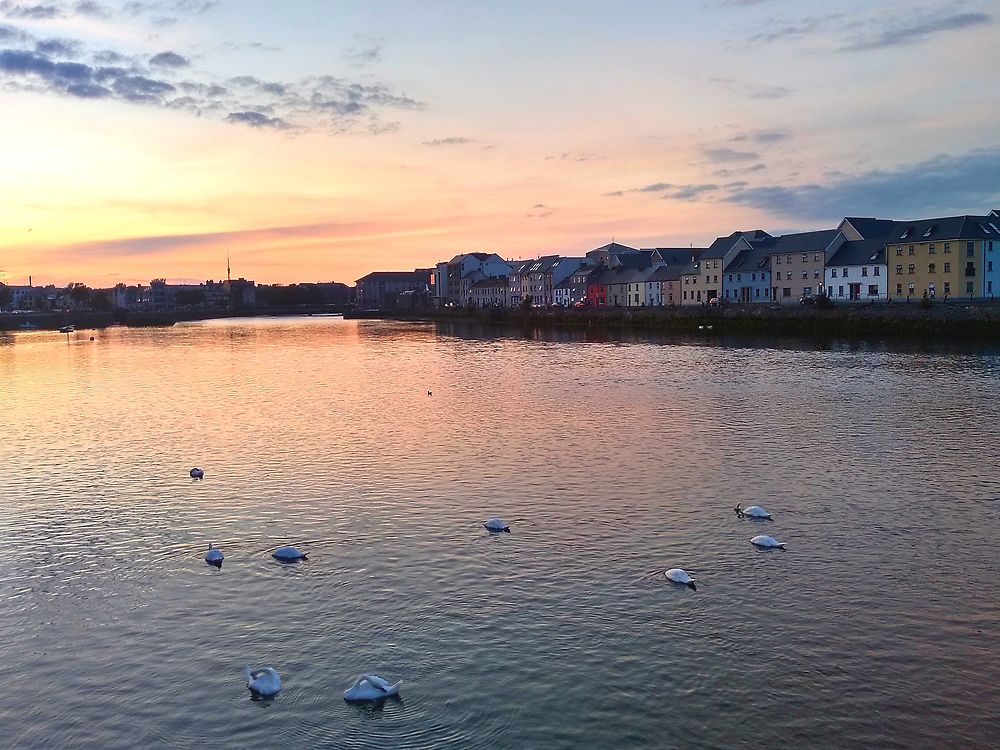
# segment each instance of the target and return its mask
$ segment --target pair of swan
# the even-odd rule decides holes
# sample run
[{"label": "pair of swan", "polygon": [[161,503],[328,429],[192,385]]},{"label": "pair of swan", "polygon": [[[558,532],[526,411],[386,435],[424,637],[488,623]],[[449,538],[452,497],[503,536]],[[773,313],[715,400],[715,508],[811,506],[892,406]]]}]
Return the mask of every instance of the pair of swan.
[{"label": "pair of swan", "polygon": [[[283,562],[292,562],[307,559],[307,554],[292,546],[284,546],[275,550],[272,554],[273,557]],[[222,551],[210,543],[207,551],[204,557],[206,563],[216,566],[221,568],[224,558]]]},{"label": "pair of swan", "polygon": [[[344,692],[344,699],[350,702],[375,701],[398,695],[402,681],[392,684],[377,675],[362,674],[349,689]],[[281,689],[281,682],[279,673],[272,666],[255,670],[248,666],[243,670],[247,686],[254,698],[266,698],[275,696]]]},{"label": "pair of swan", "polygon": [[[738,517],[742,519],[747,518],[758,520],[771,520],[773,515],[760,506],[754,505],[743,509],[739,503],[734,510]],[[773,537],[768,535],[757,535],[750,540],[750,543],[761,548],[775,548],[786,549],[785,543],[780,542]]]}]

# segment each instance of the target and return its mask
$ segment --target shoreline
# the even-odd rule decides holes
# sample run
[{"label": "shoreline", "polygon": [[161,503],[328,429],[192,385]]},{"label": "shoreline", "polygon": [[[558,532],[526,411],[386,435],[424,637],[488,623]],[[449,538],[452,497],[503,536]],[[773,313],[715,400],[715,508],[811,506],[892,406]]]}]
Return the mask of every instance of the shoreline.
[{"label": "shoreline", "polygon": [[533,308],[529,310],[514,308],[455,308],[405,311],[365,311],[344,313],[346,319],[379,319],[409,321],[467,321],[485,324],[562,329],[684,333],[742,334],[780,337],[791,336],[810,336],[854,338],[901,338],[927,340],[981,340],[1000,341],[1000,303],[974,303],[950,301],[923,306],[920,302],[903,302],[875,305],[862,304],[840,305],[825,309],[801,306],[770,306],[706,308],[702,307],[660,308],[602,308],[597,310],[554,308]]}]

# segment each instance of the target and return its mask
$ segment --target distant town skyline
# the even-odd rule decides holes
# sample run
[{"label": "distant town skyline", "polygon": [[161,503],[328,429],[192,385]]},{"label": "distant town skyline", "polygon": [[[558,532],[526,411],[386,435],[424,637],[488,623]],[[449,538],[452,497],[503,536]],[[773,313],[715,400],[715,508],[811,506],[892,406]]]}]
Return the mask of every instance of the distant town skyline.
[{"label": "distant town skyline", "polygon": [[767,0],[708,0],[696,3],[521,1],[492,5],[435,1],[424,3],[299,0],[280,7],[211,0],[0,0],[0,138],[0,271],[10,284],[100,284],[225,279],[227,253],[235,276],[267,283],[332,280],[351,283],[374,269],[413,269],[468,250],[494,251],[507,258],[581,254],[612,239],[637,247],[705,245],[736,227],[781,232],[832,228],[845,215],[915,218],[1000,209],[1000,143],[995,71],[1000,67],[997,4],[973,0],[880,3]]}]

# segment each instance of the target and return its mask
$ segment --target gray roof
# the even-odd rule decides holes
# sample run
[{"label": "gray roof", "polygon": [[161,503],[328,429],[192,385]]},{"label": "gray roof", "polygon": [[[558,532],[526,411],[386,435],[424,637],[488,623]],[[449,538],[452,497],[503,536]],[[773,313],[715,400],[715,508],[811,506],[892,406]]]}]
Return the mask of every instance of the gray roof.
[{"label": "gray roof", "polygon": [[848,266],[874,264],[882,264],[886,262],[885,246],[882,239],[865,239],[867,240],[849,241],[845,242],[832,256],[827,262],[827,266]]},{"label": "gray roof", "polygon": [[595,252],[604,251],[615,254],[624,253],[631,253],[638,252],[637,249],[614,242],[608,244],[597,248],[589,252]]},{"label": "gray roof", "polygon": [[652,265],[652,261],[653,250],[643,250],[628,254],[620,255],[616,256],[618,260],[623,268],[636,269],[648,268]]},{"label": "gray roof", "polygon": [[849,222],[864,240],[875,240],[884,238],[890,231],[895,221],[891,220],[865,217],[845,217],[844,221]]},{"label": "gray roof", "polygon": [[727,268],[726,273],[739,272],[765,271],[770,268],[770,256],[777,241],[775,237],[753,243],[753,247],[741,251]]},{"label": "gray roof", "polygon": [[686,265],[679,264],[669,264],[655,269],[648,279],[650,281],[663,281],[678,280]]},{"label": "gray roof", "polygon": [[499,276],[497,277],[488,277],[481,280],[477,281],[471,285],[470,289],[497,288],[508,287],[508,276]]},{"label": "gray roof", "polygon": [[884,239],[885,244],[910,243],[915,242],[958,239],[1000,239],[1000,222],[996,217],[976,215],[964,215],[960,216],[894,222],[891,231]]},{"label": "gray roof", "polygon": [[810,252],[826,250],[840,232],[836,229],[789,234],[778,237],[775,244],[771,250],[772,254],[783,253]]},{"label": "gray roof", "polygon": [[683,248],[658,248],[652,249],[660,256],[664,263],[671,265],[685,265],[691,262],[692,258],[699,256],[705,252],[708,248],[695,248],[691,247]]}]

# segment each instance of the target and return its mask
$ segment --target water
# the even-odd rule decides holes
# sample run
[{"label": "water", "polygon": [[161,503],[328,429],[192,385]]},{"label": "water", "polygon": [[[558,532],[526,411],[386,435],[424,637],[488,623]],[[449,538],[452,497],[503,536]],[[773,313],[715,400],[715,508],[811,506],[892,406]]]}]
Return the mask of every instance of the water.
[{"label": "water", "polygon": [[[166,329],[116,329],[72,334],[20,333],[0,338],[0,539],[0,636],[4,697],[0,704],[0,746],[15,748],[54,747],[735,748],[746,747],[987,748],[1000,744],[999,499],[996,445],[1000,356],[990,351],[898,349],[864,346],[748,346],[743,342],[614,340],[317,317],[203,322]],[[377,706],[349,706],[341,693],[364,670],[403,680],[402,699]],[[245,664],[277,667],[285,687],[273,702],[252,701],[240,674]],[[741,521],[731,512],[737,501],[761,503],[776,515],[772,523]],[[312,552],[307,563],[279,565],[268,552],[290,542]],[[679,565],[697,577],[698,592],[667,583],[661,572]],[[757,551],[747,541],[760,532],[788,542],[788,551]],[[490,537],[479,523],[495,514],[512,523],[512,533]],[[201,562],[208,540],[224,548],[221,571]],[[200,483],[187,476],[195,464],[207,472]]]}]

